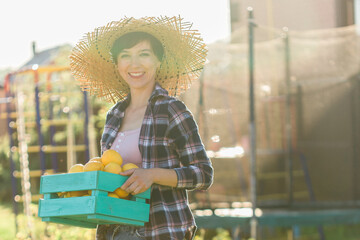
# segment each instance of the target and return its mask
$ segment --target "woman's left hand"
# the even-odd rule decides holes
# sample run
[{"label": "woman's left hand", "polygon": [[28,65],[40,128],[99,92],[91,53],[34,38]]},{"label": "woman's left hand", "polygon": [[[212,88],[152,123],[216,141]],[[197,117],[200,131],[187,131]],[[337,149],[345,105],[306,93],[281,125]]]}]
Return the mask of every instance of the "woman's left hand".
[{"label": "woman's left hand", "polygon": [[152,173],[151,169],[133,168],[135,169],[130,169],[126,171],[120,173],[120,175],[125,176],[130,176],[126,182],[121,186],[121,189],[125,190],[125,191],[134,195],[141,193],[145,191],[150,188],[154,181],[154,177]]}]

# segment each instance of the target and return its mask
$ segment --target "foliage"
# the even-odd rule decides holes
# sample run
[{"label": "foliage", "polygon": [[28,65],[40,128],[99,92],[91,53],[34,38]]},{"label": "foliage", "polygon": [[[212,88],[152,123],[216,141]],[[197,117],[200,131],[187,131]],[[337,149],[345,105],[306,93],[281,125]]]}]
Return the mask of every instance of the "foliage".
[{"label": "foliage", "polygon": [[11,210],[10,206],[8,206],[0,205],[0,216],[2,216],[0,219],[0,239],[6,240],[10,240],[14,239],[15,233],[15,219],[14,215],[11,211]]},{"label": "foliage", "polygon": [[[31,207],[32,211],[31,223],[32,223],[33,228],[32,234],[34,239],[46,239],[50,240],[75,239],[73,240],[95,239],[95,230],[69,226],[59,224],[49,223],[42,222],[40,218],[37,217],[37,205],[33,204]],[[0,206],[0,214],[2,217],[0,220],[0,239],[5,240],[19,239],[20,240],[26,240],[30,239],[30,233],[27,226],[27,218],[23,214],[19,215],[17,219],[18,227],[18,231],[15,235],[15,219],[8,206]]]},{"label": "foliage", "polygon": [[[320,239],[319,231],[318,230],[318,226],[294,226],[293,228],[283,227],[264,227],[260,230],[260,234],[259,239],[274,240],[284,240],[289,239],[288,236],[294,236],[294,239],[301,240],[316,240]],[[352,240],[359,240],[360,232],[360,227],[359,229],[360,224],[350,224],[346,225],[322,225],[325,237],[325,239],[330,240],[337,240],[341,239]]]},{"label": "foliage", "polygon": [[223,229],[219,228],[220,229],[216,229],[217,234],[215,237],[214,236],[212,240],[231,240],[231,238],[229,232]]},{"label": "foliage", "polygon": [[216,228],[218,229],[198,229],[194,238],[194,240],[231,240],[231,237],[228,230],[226,229],[220,228]]}]

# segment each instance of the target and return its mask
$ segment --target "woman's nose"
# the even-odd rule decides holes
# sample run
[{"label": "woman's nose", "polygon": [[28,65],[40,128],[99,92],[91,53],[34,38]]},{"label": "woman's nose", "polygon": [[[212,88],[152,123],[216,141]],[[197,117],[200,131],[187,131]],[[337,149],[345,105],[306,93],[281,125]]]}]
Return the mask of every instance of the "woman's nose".
[{"label": "woman's nose", "polygon": [[131,56],[130,63],[131,65],[135,65],[135,66],[140,64],[139,58],[137,56],[133,56],[132,58]]}]

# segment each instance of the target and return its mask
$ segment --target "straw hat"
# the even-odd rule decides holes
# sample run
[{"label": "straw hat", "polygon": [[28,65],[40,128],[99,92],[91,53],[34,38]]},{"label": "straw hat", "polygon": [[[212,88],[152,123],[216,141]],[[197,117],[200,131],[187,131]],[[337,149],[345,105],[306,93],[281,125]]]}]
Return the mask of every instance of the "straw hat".
[{"label": "straw hat", "polygon": [[118,72],[116,64],[113,62],[110,50],[116,39],[129,32],[145,32],[150,34],[157,38],[162,44],[164,49],[164,55],[160,67],[157,72],[156,81],[173,96],[177,95],[189,88],[192,81],[198,78],[205,63],[207,51],[206,46],[197,30],[191,30],[191,23],[183,22],[183,18],[177,17],[145,17],[140,19],[130,18],[124,18],[118,21],[114,21],[109,23],[105,26],[97,28],[92,32],[86,34],[82,40],[74,47],[70,56],[70,65],[71,71],[74,77],[79,83],[83,91],[89,91],[91,95],[95,95],[109,102],[116,102],[123,99],[129,92],[129,88]]}]

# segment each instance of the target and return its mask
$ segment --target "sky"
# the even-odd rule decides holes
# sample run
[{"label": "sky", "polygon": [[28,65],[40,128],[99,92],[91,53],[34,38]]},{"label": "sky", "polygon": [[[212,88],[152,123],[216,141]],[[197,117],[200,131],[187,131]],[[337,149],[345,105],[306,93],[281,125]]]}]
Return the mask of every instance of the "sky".
[{"label": "sky", "polygon": [[230,29],[229,0],[125,0],[104,0],[100,1],[88,0],[64,0],[60,1],[44,0],[12,0],[10,1],[1,1],[0,6],[0,27],[1,31],[0,44],[0,69],[7,68],[17,69],[32,58],[32,42],[36,41],[37,51],[40,51],[60,45],[67,44],[75,45],[82,37],[87,32],[91,32],[97,27],[105,25],[109,22],[118,20],[125,16],[138,18],[146,16],[176,16],[180,15],[185,21],[193,23],[193,29],[198,29],[206,44],[227,38],[230,34]]}]

